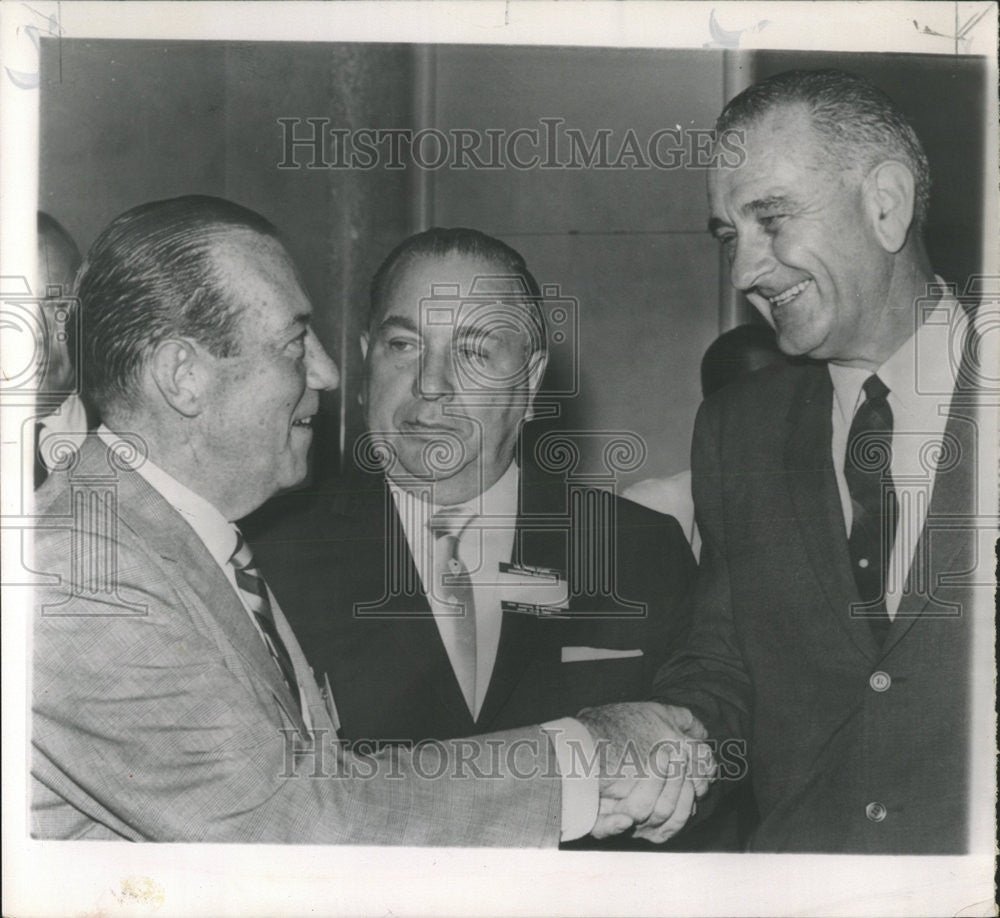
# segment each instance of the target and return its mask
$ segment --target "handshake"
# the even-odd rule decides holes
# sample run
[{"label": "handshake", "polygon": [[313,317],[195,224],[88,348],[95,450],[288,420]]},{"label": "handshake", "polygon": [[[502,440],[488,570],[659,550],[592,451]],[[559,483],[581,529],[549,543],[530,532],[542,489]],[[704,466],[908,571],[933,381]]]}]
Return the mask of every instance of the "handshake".
[{"label": "handshake", "polygon": [[591,834],[597,838],[605,838],[635,828],[633,836],[657,843],[665,842],[681,830],[697,809],[697,800],[704,796],[718,772],[718,765],[707,741],[707,730],[687,708],[648,702],[615,704],[585,709],[576,716],[590,731],[599,748],[601,767],[599,786],[600,797],[598,817]]}]

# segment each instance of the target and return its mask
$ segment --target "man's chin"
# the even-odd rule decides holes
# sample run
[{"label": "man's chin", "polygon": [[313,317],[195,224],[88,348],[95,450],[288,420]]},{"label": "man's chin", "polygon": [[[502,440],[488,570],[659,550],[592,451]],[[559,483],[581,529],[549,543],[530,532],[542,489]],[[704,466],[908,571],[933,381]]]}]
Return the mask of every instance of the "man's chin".
[{"label": "man's chin", "polygon": [[465,444],[455,435],[448,436],[411,438],[403,436],[393,439],[393,455],[390,459],[391,467],[386,470],[393,477],[410,477],[428,481],[438,481],[452,477],[468,464],[469,458]]}]

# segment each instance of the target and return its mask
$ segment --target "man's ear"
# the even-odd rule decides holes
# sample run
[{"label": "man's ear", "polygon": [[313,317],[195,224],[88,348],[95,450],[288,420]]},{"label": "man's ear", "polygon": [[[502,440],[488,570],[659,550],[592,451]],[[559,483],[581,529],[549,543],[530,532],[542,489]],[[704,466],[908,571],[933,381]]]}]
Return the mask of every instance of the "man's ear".
[{"label": "man's ear", "polygon": [[186,417],[195,417],[203,411],[202,399],[204,392],[199,351],[193,343],[184,339],[168,339],[158,344],[148,364],[150,372],[163,398],[175,411]]},{"label": "man's ear", "polygon": [[894,254],[903,247],[913,221],[915,202],[915,182],[911,170],[902,162],[891,160],[881,163],[872,170],[864,181],[864,198],[876,237],[886,252]]}]

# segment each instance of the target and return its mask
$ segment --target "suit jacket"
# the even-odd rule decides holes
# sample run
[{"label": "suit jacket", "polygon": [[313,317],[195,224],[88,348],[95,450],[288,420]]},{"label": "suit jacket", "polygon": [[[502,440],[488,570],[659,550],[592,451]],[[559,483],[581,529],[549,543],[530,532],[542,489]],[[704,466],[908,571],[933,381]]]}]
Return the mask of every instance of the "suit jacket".
[{"label": "suit jacket", "polygon": [[[484,730],[506,729],[577,713],[584,706],[646,697],[657,667],[685,637],[691,619],[685,597],[696,567],[691,552],[676,521],[604,492],[586,491],[597,503],[579,502],[575,525],[569,522],[572,499],[566,481],[527,467],[522,474],[513,562],[558,571],[572,583],[571,563],[585,556],[584,544],[596,547],[613,528],[618,540],[614,551],[616,576],[612,596],[593,595],[582,581],[571,587],[567,616],[552,618],[503,611],[501,633],[493,675],[477,721],[465,703],[428,603],[388,487],[382,475],[354,473],[313,491],[283,496],[249,532],[262,571],[301,638],[312,667],[329,675],[345,738],[402,741],[468,736]],[[563,648],[595,648],[605,651],[642,651],[642,655],[562,662]],[[587,517],[587,506],[601,510]]]},{"label": "suit jacket", "polygon": [[[704,403],[697,420],[693,448],[694,493],[703,545],[696,601],[696,621],[687,650],[659,673],[655,693],[660,699],[690,706],[718,742],[729,773],[737,773],[746,756],[735,743],[746,743],[761,822],[749,845],[754,849],[840,852],[957,853],[965,850],[967,817],[970,589],[940,574],[966,572],[976,567],[969,527],[922,532],[906,593],[883,646],[877,646],[866,619],[852,614],[851,604],[860,602],[851,570],[843,517],[831,456],[832,384],[826,366],[810,364],[763,370]],[[928,520],[969,519],[975,480],[975,430],[958,394],[953,401],[945,435],[959,444],[956,463],[938,468]]]},{"label": "suit jacket", "polygon": [[[82,445],[75,468],[53,474],[38,493],[37,569],[48,574],[51,585],[37,593],[34,638],[32,761],[32,820],[35,837],[187,841],[492,845],[555,845],[559,835],[560,788],[549,758],[549,739],[536,728],[502,734],[497,739],[521,742],[502,763],[495,780],[425,780],[430,765],[399,749],[392,758],[358,758],[331,742],[333,728],[299,645],[278,608],[274,614],[303,688],[315,729],[309,732],[277,668],[227,578],[183,519],[142,477],[110,460],[104,444],[93,435]],[[473,757],[479,769],[491,770],[491,748],[483,746]],[[539,777],[518,781],[510,769]]]}]

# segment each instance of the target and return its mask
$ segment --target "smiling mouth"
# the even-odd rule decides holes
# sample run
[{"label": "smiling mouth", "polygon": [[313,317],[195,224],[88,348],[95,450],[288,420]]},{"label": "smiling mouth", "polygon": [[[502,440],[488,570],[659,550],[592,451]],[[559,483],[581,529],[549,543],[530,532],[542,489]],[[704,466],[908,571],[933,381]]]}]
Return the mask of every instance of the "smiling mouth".
[{"label": "smiling mouth", "polygon": [[454,436],[457,432],[453,427],[442,425],[426,424],[421,422],[405,421],[398,426],[401,433],[421,436],[427,436],[431,437],[435,436],[448,435]]},{"label": "smiling mouth", "polygon": [[308,415],[310,416],[302,417],[292,422],[292,427],[303,428],[311,431],[313,426],[315,415]]},{"label": "smiling mouth", "polygon": [[788,288],[775,296],[767,298],[772,307],[780,307],[787,304],[799,296],[812,283],[811,279],[807,279]]}]

